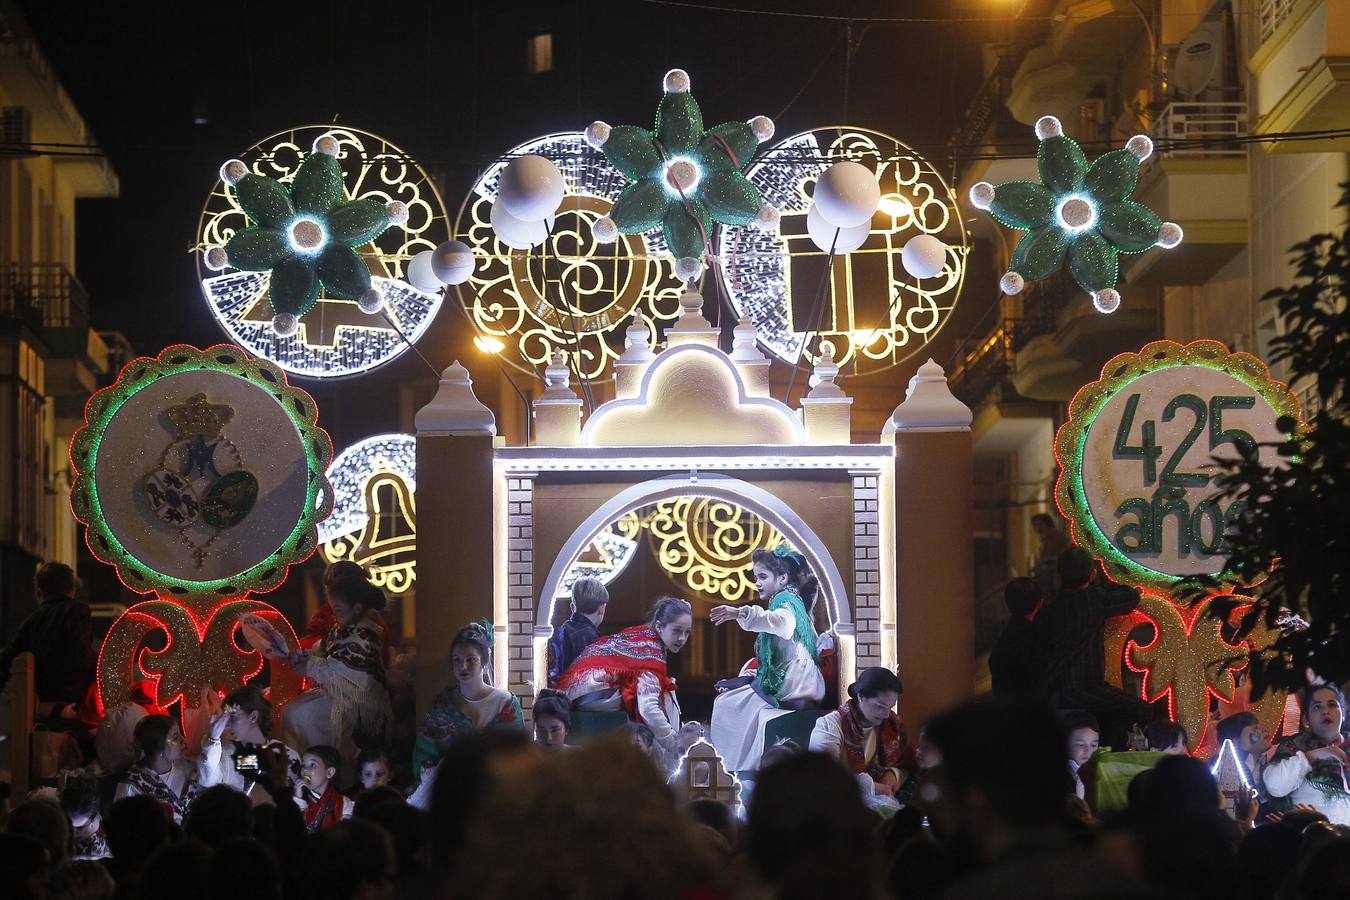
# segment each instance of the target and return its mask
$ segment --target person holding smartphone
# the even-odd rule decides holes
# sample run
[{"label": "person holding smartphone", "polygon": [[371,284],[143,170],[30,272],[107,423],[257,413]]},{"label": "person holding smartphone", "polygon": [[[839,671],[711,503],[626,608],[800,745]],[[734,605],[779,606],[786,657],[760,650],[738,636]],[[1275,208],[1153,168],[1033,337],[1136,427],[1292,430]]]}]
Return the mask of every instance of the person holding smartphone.
[{"label": "person holding smartphone", "polygon": [[243,685],[230,692],[224,700],[221,712],[211,717],[207,733],[203,740],[200,767],[201,782],[204,787],[225,784],[248,795],[255,805],[272,802],[270,796],[261,784],[260,755],[265,747],[278,747],[284,750],[290,762],[290,782],[299,780],[300,755],[281,741],[271,738],[272,706],[260,689],[252,685]]}]

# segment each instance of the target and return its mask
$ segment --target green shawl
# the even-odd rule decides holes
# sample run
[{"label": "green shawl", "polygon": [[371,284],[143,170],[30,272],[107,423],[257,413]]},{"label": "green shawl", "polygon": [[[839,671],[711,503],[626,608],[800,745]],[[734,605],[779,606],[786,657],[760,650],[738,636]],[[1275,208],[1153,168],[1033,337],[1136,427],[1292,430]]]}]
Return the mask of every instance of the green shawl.
[{"label": "green shawl", "polygon": [[[783,685],[785,677],[785,665],[774,660],[772,634],[761,632],[756,641],[756,654],[758,662],[756,679],[759,690],[776,708],[779,704],[777,696]],[[803,643],[814,663],[818,655],[815,630],[803,601],[795,590],[787,589],[776,594],[768,604],[767,611],[772,612],[786,607],[792,611],[795,621],[793,640]]]}]

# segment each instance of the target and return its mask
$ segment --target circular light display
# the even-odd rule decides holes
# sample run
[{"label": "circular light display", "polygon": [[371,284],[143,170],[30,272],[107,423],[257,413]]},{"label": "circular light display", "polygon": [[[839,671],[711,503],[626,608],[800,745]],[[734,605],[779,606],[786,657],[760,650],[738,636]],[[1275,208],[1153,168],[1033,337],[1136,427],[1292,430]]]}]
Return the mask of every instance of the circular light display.
[{"label": "circular light display", "polygon": [[[530,366],[545,366],[557,349],[572,356],[584,378],[595,378],[622,352],[623,330],[635,314],[647,321],[654,347],[658,324],[678,319],[681,288],[659,230],[637,235],[619,235],[615,242],[601,245],[592,236],[592,224],[607,213],[629,181],[576,131],[536,138],[509,151],[503,160],[485,170],[464,202],[455,223],[455,233],[472,247],[480,262],[467,284],[456,287],[465,313],[478,332],[515,346],[521,359]],[[508,160],[528,154],[541,154],[559,166],[566,184],[566,193],[554,219],[551,238],[531,250],[513,250],[499,241],[489,221],[500,178]]]},{"label": "circular light display", "polygon": [[[926,159],[894,137],[864,128],[841,126],[820,128],[794,135],[765,150],[746,174],[781,214],[779,231],[766,233],[747,227],[720,229],[716,244],[733,304],[756,324],[759,341],[786,363],[815,362],[823,343],[831,343],[837,363],[852,365],[858,375],[887,370],[926,347],[946,322],[957,301],[964,276],[968,241],[965,227],[950,187]],[[873,169],[881,185],[881,202],[863,246],[834,260],[831,278],[821,294],[828,256],[813,243],[807,225],[815,181],[833,162],[852,160]],[[933,278],[909,277],[902,264],[902,247],[921,233],[940,237],[947,246],[947,261]]]},{"label": "circular light display", "polygon": [[[407,282],[406,264],[417,252],[433,249],[450,237],[448,218],[441,197],[425,172],[403,151],[379,136],[358,129],[305,125],[264,138],[239,157],[254,173],[289,183],[317,138],[327,135],[337,141],[346,199],[369,197],[402,202],[407,208],[408,222],[391,228],[357,251],[370,269],[373,287],[380,292],[385,315],[364,313],[355,302],[321,294],[315,307],[300,318],[298,330],[283,338],[272,329],[272,311],[267,301],[268,273],[227,270],[221,274],[206,267],[204,253],[197,254],[199,277],[209,309],[227,333],[251,352],[270,360],[292,374],[319,378],[340,377],[368,371],[399,357],[408,347],[399,331],[416,342],[440,309],[441,294],[420,291]],[[197,249],[223,246],[235,232],[249,226],[246,215],[235,204],[223,181],[217,181],[204,207],[197,232]],[[293,246],[312,252],[326,240],[319,224],[300,219],[287,235]]]},{"label": "circular light display", "polygon": [[327,470],[334,497],[333,514],[319,526],[322,556],[330,563],[348,559],[368,569],[373,584],[399,594],[412,586],[415,579],[416,514],[415,501],[416,446],[415,437],[395,432],[369,437],[341,451]]},{"label": "circular light display", "polygon": [[177,344],[154,358],[139,358],[126,365],[115,384],[93,395],[85,408],[86,424],[72,437],[71,460],[77,474],[71,493],[72,512],[87,528],[87,543],[96,557],[116,567],[121,580],[137,593],[159,592],[201,611],[227,598],[273,589],[284,580],[289,565],[305,560],[317,546],[317,524],[327,516],[333,504],[324,471],[333,454],[328,436],[317,424],[318,407],[306,392],[287,383],[284,373],[267,361],[251,358],[238,347],[223,344],[205,350]]},{"label": "circular light display", "polygon": [[1239,448],[1258,451],[1261,464],[1273,467],[1280,464],[1276,446],[1287,438],[1275,425],[1280,416],[1298,417],[1298,402],[1285,385],[1272,379],[1264,363],[1247,353],[1232,353],[1216,341],[1199,341],[1186,345],[1160,340],[1106,362],[1101,379],[1084,387],[1070,403],[1069,418],[1056,435],[1055,451],[1061,467],[1055,493],[1061,512],[1071,521],[1074,541],[1101,558],[1114,580],[1170,592],[1182,577],[1221,574],[1227,553],[1225,534],[1242,511],[1241,502],[1223,497],[1213,478],[1218,472],[1214,459],[1235,459]]}]

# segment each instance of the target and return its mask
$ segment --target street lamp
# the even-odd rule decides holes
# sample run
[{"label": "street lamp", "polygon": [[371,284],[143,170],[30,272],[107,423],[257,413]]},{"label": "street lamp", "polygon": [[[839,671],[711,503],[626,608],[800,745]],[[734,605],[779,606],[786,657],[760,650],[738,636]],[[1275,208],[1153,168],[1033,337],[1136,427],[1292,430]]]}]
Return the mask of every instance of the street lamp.
[{"label": "street lamp", "polygon": [[502,363],[499,357],[505,348],[504,342],[495,336],[479,334],[473,338],[474,345],[481,352],[491,357],[504,377],[521,401],[525,415],[525,443],[527,447],[531,444],[532,432],[531,421],[532,413],[531,404]]}]

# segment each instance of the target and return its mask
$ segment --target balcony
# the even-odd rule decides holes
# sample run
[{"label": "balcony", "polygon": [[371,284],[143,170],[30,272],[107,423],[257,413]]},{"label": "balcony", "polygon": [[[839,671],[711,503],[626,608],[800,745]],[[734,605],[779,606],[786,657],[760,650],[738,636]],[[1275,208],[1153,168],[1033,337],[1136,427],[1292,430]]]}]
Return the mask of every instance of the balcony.
[{"label": "balcony", "polygon": [[109,348],[100,335],[90,328],[89,300],[87,292],[75,276],[60,263],[39,263],[27,265],[0,265],[0,317],[26,325],[47,346],[46,385],[48,395],[60,401],[65,397],[75,398],[75,407],[82,407],[83,399],[100,386],[99,379],[108,369]]},{"label": "balcony", "polygon": [[980,456],[1000,456],[1015,453],[1030,444],[1043,439],[1046,429],[1053,420],[1053,405],[1021,398],[1011,381],[1015,369],[1014,336],[1019,328],[1019,320],[1009,319],[969,349],[950,379],[952,393],[973,409],[972,436],[975,453]]},{"label": "balcony", "polygon": [[[1259,9],[1262,42],[1247,64],[1256,81],[1256,95],[1260,102],[1253,133],[1263,135],[1343,129],[1350,118],[1350,4],[1340,0],[1262,0]],[[1324,139],[1268,142],[1261,145],[1269,153],[1345,152],[1350,149],[1350,138],[1329,136]]]},{"label": "balcony", "polygon": [[1232,100],[1208,102],[1174,102],[1165,106],[1150,132],[1159,150],[1146,161],[1135,199],[1156,211],[1164,220],[1178,222],[1186,234],[1181,246],[1165,253],[1154,250],[1121,258],[1121,268],[1128,283],[1142,287],[1204,284],[1245,247],[1248,241],[1249,189],[1246,147],[1237,140],[1248,128],[1248,106],[1244,101]]}]

